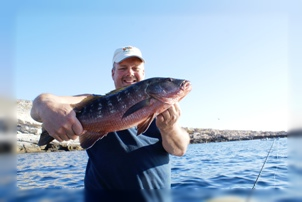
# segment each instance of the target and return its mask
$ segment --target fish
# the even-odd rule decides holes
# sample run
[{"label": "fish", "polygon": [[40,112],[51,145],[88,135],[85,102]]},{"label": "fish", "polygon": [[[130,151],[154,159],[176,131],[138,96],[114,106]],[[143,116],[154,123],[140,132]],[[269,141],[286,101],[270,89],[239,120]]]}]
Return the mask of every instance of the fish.
[{"label": "fish", "polygon": [[[191,91],[192,87],[190,81],[184,79],[180,79],[164,77],[153,77],[135,83],[126,87],[114,90],[104,95],[91,95],[76,105],[72,105],[73,109],[76,113],[76,116],[82,125],[84,132],[79,137],[80,146],[84,149],[89,149],[99,140],[111,132],[123,130],[133,127],[137,127],[137,135],[144,133],[148,128],[157,115],[163,112],[182,99]],[[54,138],[50,136],[48,132],[43,129],[38,143],[39,147],[45,145],[51,142]]]}]

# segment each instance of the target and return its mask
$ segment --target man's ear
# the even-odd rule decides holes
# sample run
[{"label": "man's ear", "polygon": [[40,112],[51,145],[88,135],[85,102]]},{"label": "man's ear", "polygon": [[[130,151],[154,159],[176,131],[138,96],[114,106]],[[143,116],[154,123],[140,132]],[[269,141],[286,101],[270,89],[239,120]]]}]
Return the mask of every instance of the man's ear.
[{"label": "man's ear", "polygon": [[114,62],[113,67],[111,71],[111,75],[113,80],[114,80],[113,77],[114,79],[115,69],[115,64]]},{"label": "man's ear", "polygon": [[143,69],[143,75],[145,78],[145,69]]}]

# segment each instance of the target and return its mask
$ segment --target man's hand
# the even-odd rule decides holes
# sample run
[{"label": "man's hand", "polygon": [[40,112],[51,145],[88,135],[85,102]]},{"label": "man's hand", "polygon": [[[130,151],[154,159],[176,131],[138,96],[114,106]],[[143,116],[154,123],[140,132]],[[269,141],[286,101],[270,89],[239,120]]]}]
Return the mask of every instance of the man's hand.
[{"label": "man's hand", "polygon": [[66,141],[73,139],[73,140],[83,133],[83,129],[81,124],[77,118],[75,112],[69,103],[71,103],[76,99],[72,97],[60,97],[48,94],[43,94],[34,99],[33,106],[31,111],[31,115],[35,120],[43,123],[43,127],[49,134],[51,136],[60,142],[65,140]]},{"label": "man's hand", "polygon": [[178,124],[178,120],[180,116],[181,112],[179,105],[176,103],[168,109],[162,113],[157,116],[156,120],[156,124],[161,133],[163,146],[167,152],[173,155],[180,156],[184,155],[186,151],[187,147],[190,142],[190,138],[187,132]]},{"label": "man's hand", "polygon": [[165,111],[157,116],[156,123],[157,127],[162,131],[168,131],[173,129],[173,127],[177,122],[181,114],[181,111],[178,103],[177,103],[173,105]]},{"label": "man's hand", "polygon": [[52,106],[53,107],[45,111],[44,115],[41,117],[43,124],[43,128],[48,131],[49,134],[60,142],[64,140],[67,141],[71,139],[75,140],[82,132],[82,127],[80,123],[76,117],[76,115],[74,111],[70,105],[66,104],[56,104]]}]

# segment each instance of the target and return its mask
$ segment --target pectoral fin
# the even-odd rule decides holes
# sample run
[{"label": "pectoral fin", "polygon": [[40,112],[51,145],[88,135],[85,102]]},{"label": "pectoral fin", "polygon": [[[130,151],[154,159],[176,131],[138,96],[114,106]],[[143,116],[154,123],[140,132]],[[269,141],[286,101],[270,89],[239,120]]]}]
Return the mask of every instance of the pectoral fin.
[{"label": "pectoral fin", "polygon": [[130,115],[143,108],[150,105],[150,99],[146,99],[144,100],[143,100],[137,103],[128,109],[124,114],[122,118],[124,118]]},{"label": "pectoral fin", "polygon": [[97,141],[107,135],[107,133],[91,132],[87,132],[79,136],[80,146],[84,149],[88,149],[94,145],[96,141]]},{"label": "pectoral fin", "polygon": [[156,116],[157,115],[153,114],[152,115],[147,118],[147,119],[140,123],[137,127],[137,135],[141,135],[140,134],[145,132],[149,127],[152,122]]}]

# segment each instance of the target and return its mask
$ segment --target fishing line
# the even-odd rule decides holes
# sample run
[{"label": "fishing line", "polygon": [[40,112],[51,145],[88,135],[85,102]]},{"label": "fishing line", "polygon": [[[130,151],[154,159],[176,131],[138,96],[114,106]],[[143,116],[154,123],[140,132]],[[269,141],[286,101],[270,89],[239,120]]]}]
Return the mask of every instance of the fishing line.
[{"label": "fishing line", "polygon": [[270,148],[263,164],[257,177],[252,188],[252,190],[248,198],[247,199],[248,202],[253,192],[253,190],[254,190],[260,176],[265,165],[269,155],[272,149],[275,142],[275,138]]},{"label": "fishing line", "polygon": [[[275,166],[274,179],[274,187],[276,190],[276,184],[277,182],[276,175],[278,167],[278,165]],[[279,139],[277,139],[277,149],[276,160],[278,163],[279,153],[278,155],[279,147],[279,142],[280,144]]]}]

